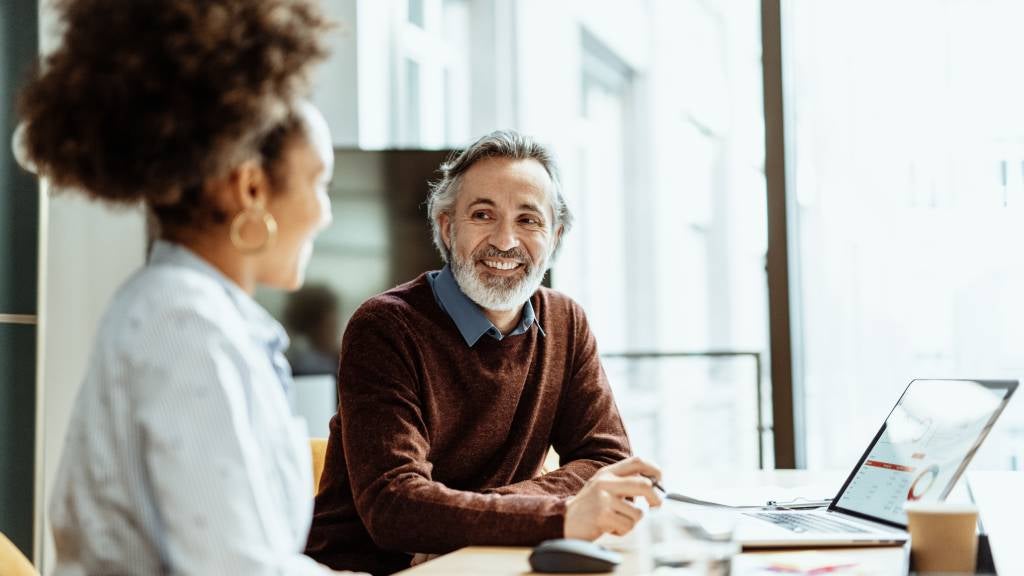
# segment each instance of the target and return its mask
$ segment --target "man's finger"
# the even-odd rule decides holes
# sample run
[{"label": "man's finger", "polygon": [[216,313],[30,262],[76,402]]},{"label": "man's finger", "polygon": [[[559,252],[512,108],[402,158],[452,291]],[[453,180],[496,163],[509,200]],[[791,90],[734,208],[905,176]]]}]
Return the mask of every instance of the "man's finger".
[{"label": "man's finger", "polygon": [[643,516],[643,511],[625,500],[615,499],[611,504],[612,509],[617,513],[626,516],[635,523],[640,521]]},{"label": "man's finger", "polygon": [[611,512],[601,521],[601,526],[602,532],[610,532],[617,535],[624,535],[632,529],[636,522],[632,521],[629,517],[623,515],[617,512]]},{"label": "man's finger", "polygon": [[608,466],[605,469],[619,476],[627,476],[637,474],[661,481],[661,470],[656,466],[646,461],[639,457],[634,456]]},{"label": "man's finger", "polygon": [[638,497],[644,497],[652,507],[657,507],[661,505],[662,501],[660,497],[654,489],[652,483],[648,478],[640,476],[631,476],[627,477],[609,478],[603,480],[601,484],[601,488],[610,494],[619,498]]}]

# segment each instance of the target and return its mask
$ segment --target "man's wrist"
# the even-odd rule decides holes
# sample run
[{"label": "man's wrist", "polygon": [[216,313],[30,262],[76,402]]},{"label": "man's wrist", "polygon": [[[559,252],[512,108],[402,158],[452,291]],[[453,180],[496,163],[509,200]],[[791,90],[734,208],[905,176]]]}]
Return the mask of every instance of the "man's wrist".
[{"label": "man's wrist", "polygon": [[556,506],[556,512],[558,515],[560,527],[561,527],[558,536],[560,538],[564,538],[568,537],[566,534],[568,515],[568,503],[575,497],[573,496],[559,499],[559,500]]}]

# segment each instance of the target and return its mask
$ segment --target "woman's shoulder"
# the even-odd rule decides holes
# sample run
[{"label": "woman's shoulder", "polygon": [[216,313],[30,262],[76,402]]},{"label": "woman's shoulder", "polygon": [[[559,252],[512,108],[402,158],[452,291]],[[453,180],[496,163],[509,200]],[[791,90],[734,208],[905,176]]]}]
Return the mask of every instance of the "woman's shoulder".
[{"label": "woman's shoulder", "polygon": [[180,311],[191,312],[198,315],[209,315],[215,317],[233,307],[226,288],[221,282],[207,274],[189,267],[164,264],[144,267],[123,285],[115,298],[134,311],[155,315],[165,312]]},{"label": "woman's shoulder", "polygon": [[161,265],[145,267],[128,279],[115,293],[101,323],[97,341],[123,348],[135,348],[148,342],[155,336],[175,339],[222,335],[240,328],[242,321],[224,286],[212,277],[186,267]]}]

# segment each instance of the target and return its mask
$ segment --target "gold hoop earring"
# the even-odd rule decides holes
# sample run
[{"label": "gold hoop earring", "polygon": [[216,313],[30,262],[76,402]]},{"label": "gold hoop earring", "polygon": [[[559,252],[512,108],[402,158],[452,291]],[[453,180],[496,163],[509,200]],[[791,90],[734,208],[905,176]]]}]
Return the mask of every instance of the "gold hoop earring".
[{"label": "gold hoop earring", "polygon": [[[233,246],[244,254],[253,254],[261,252],[271,247],[276,239],[277,231],[277,223],[274,216],[261,207],[251,207],[239,213],[233,218],[230,229],[230,239]],[[265,232],[263,239],[259,244],[253,245],[246,244],[242,237],[242,230],[247,224],[257,222],[264,226]]]}]

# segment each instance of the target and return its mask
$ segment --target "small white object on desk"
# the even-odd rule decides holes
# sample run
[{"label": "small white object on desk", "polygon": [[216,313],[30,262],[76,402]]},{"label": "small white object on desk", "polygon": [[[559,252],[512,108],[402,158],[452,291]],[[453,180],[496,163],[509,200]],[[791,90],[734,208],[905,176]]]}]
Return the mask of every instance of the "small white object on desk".
[{"label": "small white object on desk", "polygon": [[1024,574],[1024,550],[1021,546],[1020,530],[1024,517],[1024,472],[968,472],[968,483],[970,492],[979,511],[981,526],[988,535],[988,540],[997,574]]}]

